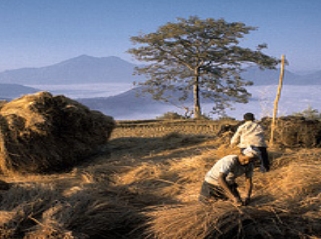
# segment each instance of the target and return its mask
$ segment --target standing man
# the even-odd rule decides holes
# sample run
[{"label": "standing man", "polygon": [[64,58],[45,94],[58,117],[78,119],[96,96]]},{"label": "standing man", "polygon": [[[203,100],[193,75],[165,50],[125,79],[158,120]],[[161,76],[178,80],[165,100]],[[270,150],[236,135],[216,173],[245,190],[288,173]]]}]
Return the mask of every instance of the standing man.
[{"label": "standing man", "polygon": [[233,146],[239,143],[238,147],[240,148],[241,152],[245,148],[249,146],[253,146],[259,149],[261,153],[261,158],[260,171],[263,172],[268,172],[270,169],[270,165],[268,157],[267,149],[267,145],[265,141],[265,139],[264,130],[262,126],[255,122],[254,121],[255,119],[254,114],[250,113],[246,113],[243,117],[245,121],[245,123],[238,127],[237,131],[235,133],[231,139],[231,146]]},{"label": "standing man", "polygon": [[[260,157],[260,153],[258,149],[251,147],[247,147],[243,152],[238,155],[228,155],[222,158],[218,161],[215,164],[206,174],[201,189],[199,197],[199,201],[200,201],[206,204],[219,199],[232,201],[236,206],[248,205],[250,201],[253,186],[252,179],[254,166],[252,161]],[[238,190],[238,186],[235,181],[236,178],[241,176],[245,175],[246,183],[246,196],[243,202]]]}]

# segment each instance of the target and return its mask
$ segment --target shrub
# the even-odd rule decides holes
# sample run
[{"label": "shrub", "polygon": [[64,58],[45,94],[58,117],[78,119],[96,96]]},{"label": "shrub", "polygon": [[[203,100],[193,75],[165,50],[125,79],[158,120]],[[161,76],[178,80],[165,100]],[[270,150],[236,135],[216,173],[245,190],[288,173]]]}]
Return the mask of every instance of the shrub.
[{"label": "shrub", "polygon": [[162,120],[173,120],[186,119],[185,117],[175,112],[167,112],[165,113],[161,116],[160,116],[155,119]]},{"label": "shrub", "polygon": [[299,116],[303,117],[308,120],[321,120],[321,114],[317,109],[313,109],[310,105],[309,107],[301,112],[297,112],[293,113],[293,116]]}]

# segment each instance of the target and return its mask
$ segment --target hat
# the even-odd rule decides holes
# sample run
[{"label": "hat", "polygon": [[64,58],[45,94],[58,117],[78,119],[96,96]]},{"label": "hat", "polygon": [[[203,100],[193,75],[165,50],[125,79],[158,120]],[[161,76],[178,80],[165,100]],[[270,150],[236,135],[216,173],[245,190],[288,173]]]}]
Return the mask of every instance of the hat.
[{"label": "hat", "polygon": [[246,156],[253,158],[260,158],[261,156],[261,154],[258,148],[252,146],[248,146],[248,147],[244,149],[242,153]]},{"label": "hat", "polygon": [[254,114],[252,113],[247,113],[245,114],[244,114],[243,118],[245,118],[243,119],[247,121],[251,121],[255,120]]}]

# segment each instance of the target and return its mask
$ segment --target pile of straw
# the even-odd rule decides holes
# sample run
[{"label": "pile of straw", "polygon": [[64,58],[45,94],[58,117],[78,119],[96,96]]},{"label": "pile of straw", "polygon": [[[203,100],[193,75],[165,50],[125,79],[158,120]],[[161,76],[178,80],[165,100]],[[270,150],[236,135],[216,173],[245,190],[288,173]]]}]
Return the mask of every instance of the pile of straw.
[{"label": "pile of straw", "polygon": [[[186,238],[195,239],[212,239],[216,238],[220,239],[253,238],[295,238],[299,239],[308,238],[321,238],[321,211],[320,207],[321,197],[320,184],[321,186],[321,180],[318,176],[321,172],[321,164],[318,159],[320,155],[309,151],[304,152],[304,157],[299,157],[285,166],[275,167],[269,173],[263,174],[256,171],[254,175],[254,193],[250,205],[245,207],[236,207],[231,203],[227,201],[218,201],[209,205],[205,205],[195,201],[183,204],[159,206],[151,208],[146,214],[149,219],[146,225],[147,229],[145,233],[147,238],[167,239],[171,238],[180,239]],[[241,194],[244,194],[242,185],[240,186]],[[308,154],[309,160],[305,159]],[[283,160],[282,156],[279,160]]]},{"label": "pile of straw", "polygon": [[[117,195],[112,192],[113,199],[104,197],[93,192],[93,188],[88,188],[84,187],[79,191],[67,197],[63,197],[56,189],[53,184],[40,184],[36,185],[31,183],[28,185],[24,184],[13,187],[14,191],[9,191],[2,202],[0,213],[0,238],[5,239],[21,238],[26,239],[76,239],[99,238],[112,238],[110,239],[123,238],[121,234],[129,234],[137,224],[142,223],[143,218],[137,210],[131,206],[122,204]],[[5,206],[6,210],[2,210]]]},{"label": "pile of straw", "polygon": [[[0,205],[0,238],[7,239],[17,238],[30,239],[85,239],[89,238],[112,239],[198,239],[275,238],[314,239],[321,238],[321,177],[320,148],[269,151],[272,162],[271,169],[268,173],[260,173],[258,168],[255,169],[253,180],[254,186],[250,204],[248,206],[236,207],[229,201],[217,201],[210,205],[200,204],[198,197],[205,174],[219,158],[227,154],[233,153],[234,149],[221,144],[220,139],[186,135],[176,133],[159,138],[121,137],[108,142],[112,153],[108,155],[100,155],[88,164],[75,166],[72,171],[47,175],[17,175],[5,178],[10,181],[10,189],[1,193],[2,199]],[[242,199],[246,194],[244,176],[237,179]]]},{"label": "pile of straw", "polygon": [[[274,132],[274,143],[278,144],[282,147],[291,148],[296,148],[303,147],[307,148],[320,147],[321,145],[321,122],[317,120],[309,120],[302,117],[293,117],[289,116],[287,117],[281,117],[276,120],[276,128]],[[262,119],[261,123],[266,127],[267,138],[270,138],[271,124],[271,118],[267,117]]]},{"label": "pile of straw", "polygon": [[0,108],[0,169],[3,173],[18,172],[36,172],[40,173],[60,170],[65,169],[95,154],[104,149],[113,129],[115,125],[113,118],[105,115],[97,111],[93,111],[81,104],[64,96],[53,96],[47,92],[40,92],[32,95],[26,95],[5,104]]},{"label": "pile of straw", "polygon": [[226,239],[249,238],[276,238],[280,239],[295,238],[314,238],[308,236],[320,230],[320,218],[305,217],[299,214],[280,209],[276,207],[269,206],[263,207],[245,207],[237,208],[228,202],[218,202],[210,206],[206,206],[194,204],[160,208],[148,214],[152,218],[146,225],[150,227],[146,230],[147,238],[170,239],[183,239],[187,238],[194,239]]}]

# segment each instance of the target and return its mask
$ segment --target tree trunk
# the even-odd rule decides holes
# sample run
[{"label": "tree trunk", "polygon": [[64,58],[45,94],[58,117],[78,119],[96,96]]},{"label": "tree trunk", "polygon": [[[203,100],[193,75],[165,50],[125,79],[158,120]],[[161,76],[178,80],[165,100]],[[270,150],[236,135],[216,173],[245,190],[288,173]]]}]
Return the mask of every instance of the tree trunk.
[{"label": "tree trunk", "polygon": [[194,118],[196,119],[200,119],[201,117],[201,109],[200,105],[199,90],[199,81],[198,68],[197,70],[197,74],[195,74],[194,84],[193,88],[194,104]]}]

